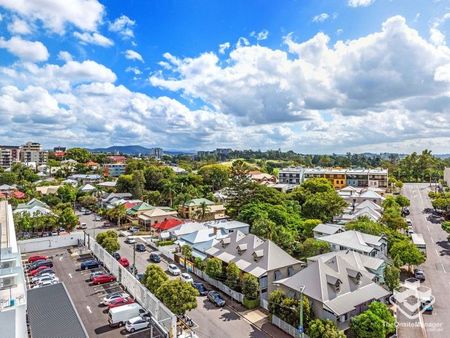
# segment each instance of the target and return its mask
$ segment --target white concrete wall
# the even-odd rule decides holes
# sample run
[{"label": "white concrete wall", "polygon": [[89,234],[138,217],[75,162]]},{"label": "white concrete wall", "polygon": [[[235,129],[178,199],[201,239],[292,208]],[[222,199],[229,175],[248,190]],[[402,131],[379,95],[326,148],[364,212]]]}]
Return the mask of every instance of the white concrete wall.
[{"label": "white concrete wall", "polygon": [[49,249],[53,249],[57,248],[77,245],[79,238],[82,242],[84,239],[84,232],[73,232],[69,234],[64,234],[59,236],[55,236],[45,237],[19,241],[18,242],[19,247],[22,253],[41,251]]}]

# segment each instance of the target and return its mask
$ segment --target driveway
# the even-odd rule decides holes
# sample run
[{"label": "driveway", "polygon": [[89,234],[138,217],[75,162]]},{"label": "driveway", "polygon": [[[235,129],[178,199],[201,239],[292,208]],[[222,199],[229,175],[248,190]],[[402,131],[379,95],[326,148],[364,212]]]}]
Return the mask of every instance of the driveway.
[{"label": "driveway", "polygon": [[399,336],[407,338],[414,337],[442,338],[450,336],[450,248],[447,238],[447,233],[442,230],[440,224],[431,222],[430,211],[432,208],[431,201],[428,196],[430,189],[429,184],[423,183],[405,184],[403,188],[403,194],[410,199],[411,203],[410,209],[411,213],[408,217],[412,220],[415,232],[423,235],[427,248],[427,261],[421,266],[424,270],[426,275],[426,281],[422,284],[431,288],[433,295],[436,299],[433,312],[432,314],[423,314],[418,323],[403,324],[409,322],[400,316]]}]

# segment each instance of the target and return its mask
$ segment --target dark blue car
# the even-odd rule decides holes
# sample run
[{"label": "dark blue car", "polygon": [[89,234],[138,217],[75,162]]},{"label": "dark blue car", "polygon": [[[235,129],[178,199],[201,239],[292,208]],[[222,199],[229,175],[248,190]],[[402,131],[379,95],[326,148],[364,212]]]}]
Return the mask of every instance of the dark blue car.
[{"label": "dark blue car", "polygon": [[203,296],[207,295],[208,291],[204,285],[203,283],[198,282],[194,282],[193,285],[198,291],[201,296]]},{"label": "dark blue car", "polygon": [[225,300],[221,297],[219,293],[215,291],[209,291],[207,295],[208,299],[215,305],[219,307],[221,307],[225,306]]},{"label": "dark blue car", "polygon": [[82,262],[80,267],[82,271],[83,270],[88,269],[97,268],[99,267],[99,263],[98,261],[93,259],[94,260],[89,260]]}]

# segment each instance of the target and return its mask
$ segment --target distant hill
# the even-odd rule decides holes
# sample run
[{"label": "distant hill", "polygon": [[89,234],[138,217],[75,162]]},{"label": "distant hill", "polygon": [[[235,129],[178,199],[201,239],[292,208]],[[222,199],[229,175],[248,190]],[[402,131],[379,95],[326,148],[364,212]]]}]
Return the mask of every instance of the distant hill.
[{"label": "distant hill", "polygon": [[[147,148],[139,145],[128,145],[126,146],[112,146],[105,148],[101,148],[87,149],[91,152],[102,153],[118,153],[128,155],[136,155],[140,154],[142,155],[146,155],[151,153],[151,148]],[[163,149],[164,154],[172,155],[187,154],[191,154],[195,153],[192,151],[167,150]]]}]

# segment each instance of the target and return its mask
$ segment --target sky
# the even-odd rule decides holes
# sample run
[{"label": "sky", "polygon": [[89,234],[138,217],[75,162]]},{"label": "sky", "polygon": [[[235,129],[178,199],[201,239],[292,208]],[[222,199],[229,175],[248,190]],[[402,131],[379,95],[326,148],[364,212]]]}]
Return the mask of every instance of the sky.
[{"label": "sky", "polygon": [[21,144],[27,141],[41,142],[47,149],[56,145],[92,147],[139,144],[143,146],[182,150],[210,150],[215,148],[292,150],[303,153],[386,152],[413,152],[427,148],[436,153],[450,153],[450,33],[450,0],[219,0],[0,0],[0,144]]}]

